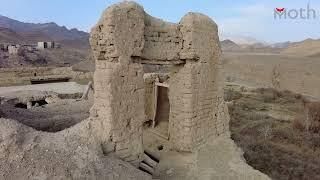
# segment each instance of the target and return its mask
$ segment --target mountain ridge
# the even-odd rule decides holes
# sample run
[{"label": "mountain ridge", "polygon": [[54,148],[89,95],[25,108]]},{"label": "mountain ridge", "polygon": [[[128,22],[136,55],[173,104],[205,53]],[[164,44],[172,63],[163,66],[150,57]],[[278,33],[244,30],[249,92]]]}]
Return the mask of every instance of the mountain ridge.
[{"label": "mountain ridge", "polygon": [[[23,36],[25,34],[35,34],[40,33],[42,38],[39,39],[44,39],[46,38],[50,40],[56,41],[71,40],[85,39],[89,39],[89,33],[82,31],[77,30],[79,29],[73,28],[69,29],[64,26],[60,26],[53,22],[47,23],[27,23],[12,19],[8,17],[1,15],[0,16],[0,27],[9,29]],[[35,42],[38,39],[26,39],[29,41]]]}]

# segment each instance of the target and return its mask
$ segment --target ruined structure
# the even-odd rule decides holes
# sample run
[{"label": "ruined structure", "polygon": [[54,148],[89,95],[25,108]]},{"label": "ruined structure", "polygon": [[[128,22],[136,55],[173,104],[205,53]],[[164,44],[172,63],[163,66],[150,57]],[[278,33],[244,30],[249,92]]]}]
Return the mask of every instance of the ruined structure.
[{"label": "ruined structure", "polygon": [[[158,90],[161,87],[167,88],[170,107],[168,121],[168,131],[167,135],[172,149],[180,151],[191,151],[206,141],[210,137],[228,133],[228,113],[222,97],[223,79],[221,75],[221,53],[219,42],[217,25],[207,16],[195,13],[188,13],[178,24],[168,23],[150,16],[145,13],[142,7],[134,3],[124,3],[120,6],[115,5],[107,9],[98,23],[92,30],[90,42],[96,59],[96,69],[94,77],[95,91],[95,103],[93,109],[96,113],[96,117],[102,120],[107,133],[103,135],[108,139],[105,149],[108,153],[113,151],[121,158],[130,162],[139,159],[143,153],[142,142],[142,130],[143,122],[150,120],[155,121]],[[162,73],[156,73],[144,75],[144,64],[153,65],[167,65],[169,70],[165,79],[161,79]],[[156,125],[157,121],[152,123]]]},{"label": "ruined structure", "polygon": [[21,51],[22,50],[20,45],[12,45],[8,46],[8,53],[11,55],[18,55],[19,51],[20,53]]},{"label": "ruined structure", "polygon": [[[97,179],[124,180],[131,179],[148,180],[152,178],[149,174],[139,171],[138,166],[150,173],[158,171],[161,179],[211,179],[215,177],[226,179],[269,179],[259,172],[254,170],[241,159],[241,151],[237,149],[233,142],[229,137],[228,118],[228,111],[223,99],[223,80],[221,69],[221,54],[217,29],[217,25],[205,15],[194,13],[186,14],[178,24],[168,23],[147,15],[141,6],[133,2],[124,2],[112,6],[105,11],[101,19],[92,31],[90,40],[93,52],[96,59],[96,70],[94,74],[94,104],[90,111],[90,117],[73,126],[54,133],[49,133],[36,130],[15,120],[4,119],[0,118],[0,179]],[[159,130],[161,138],[166,140],[165,154],[160,156],[157,162],[147,154],[143,139],[144,134]],[[145,128],[144,124],[151,122],[151,128]],[[185,162],[180,160],[186,157]]]},{"label": "ruined structure", "polygon": [[2,51],[7,52],[8,50],[9,44],[5,44],[7,43],[3,44],[0,44],[0,51]]}]

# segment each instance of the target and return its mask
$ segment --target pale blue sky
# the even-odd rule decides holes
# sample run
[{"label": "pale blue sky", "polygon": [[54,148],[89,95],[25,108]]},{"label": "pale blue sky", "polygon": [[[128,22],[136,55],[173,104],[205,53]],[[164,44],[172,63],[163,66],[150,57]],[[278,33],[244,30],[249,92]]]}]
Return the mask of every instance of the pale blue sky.
[{"label": "pale blue sky", "polygon": [[[206,14],[216,21],[219,26],[220,33],[226,36],[247,36],[268,42],[297,41],[309,38],[320,38],[320,18],[313,20],[283,20],[277,21],[273,19],[273,9],[277,7],[293,8],[297,9],[306,8],[309,0],[243,0],[239,1],[231,0],[142,0],[135,0],[139,3],[144,6],[145,10],[150,14],[168,21],[178,22],[183,15],[190,11],[199,12]],[[91,27],[98,21],[102,11],[108,6],[121,0],[0,0],[0,14],[15,19],[26,22],[42,23],[45,22],[55,22],[60,25],[64,25],[70,28],[77,28],[89,32]],[[317,16],[320,17],[320,1],[316,0],[310,0],[311,7],[317,11]]]}]

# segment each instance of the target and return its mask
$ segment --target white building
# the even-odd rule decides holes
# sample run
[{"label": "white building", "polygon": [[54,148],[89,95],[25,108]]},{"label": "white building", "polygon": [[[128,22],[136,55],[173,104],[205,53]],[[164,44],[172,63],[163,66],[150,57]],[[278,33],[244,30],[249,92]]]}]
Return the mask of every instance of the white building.
[{"label": "white building", "polygon": [[37,45],[38,49],[50,49],[55,48],[55,42],[38,42],[38,47]]}]

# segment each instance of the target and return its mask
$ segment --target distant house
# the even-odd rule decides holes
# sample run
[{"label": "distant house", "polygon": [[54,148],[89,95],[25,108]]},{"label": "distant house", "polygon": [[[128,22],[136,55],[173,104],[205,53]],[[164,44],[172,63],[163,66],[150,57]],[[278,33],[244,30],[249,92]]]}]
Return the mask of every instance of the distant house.
[{"label": "distant house", "polygon": [[55,48],[55,42],[38,42],[38,47],[37,45],[38,49],[50,49]]},{"label": "distant house", "polygon": [[7,52],[8,50],[8,46],[10,45],[6,44],[0,44],[0,50],[3,51]]},{"label": "distant house", "polygon": [[61,44],[59,43],[55,43],[55,48],[59,49],[60,47],[61,49]]},{"label": "distant house", "polygon": [[19,45],[10,45],[9,44],[8,49],[9,54],[13,55],[17,55],[20,51],[21,50],[21,46]]}]

